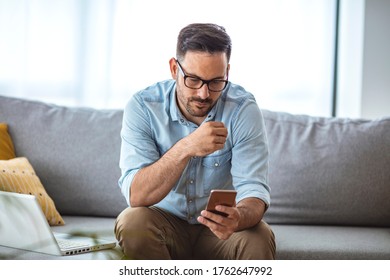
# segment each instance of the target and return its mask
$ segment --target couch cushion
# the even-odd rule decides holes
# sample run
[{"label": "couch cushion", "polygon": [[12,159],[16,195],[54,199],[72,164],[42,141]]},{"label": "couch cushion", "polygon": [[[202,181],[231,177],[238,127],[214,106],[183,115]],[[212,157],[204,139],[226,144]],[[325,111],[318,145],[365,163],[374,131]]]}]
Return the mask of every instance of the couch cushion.
[{"label": "couch cushion", "polygon": [[8,192],[19,193],[34,195],[37,199],[47,220],[50,225],[64,225],[64,222],[61,216],[58,212],[53,201],[47,193],[41,183],[32,166],[26,158],[21,157],[8,160],[0,160],[0,190]]},{"label": "couch cushion", "polygon": [[321,226],[278,225],[272,225],[276,241],[276,258],[280,260],[284,259],[297,260],[313,259],[324,260],[379,260],[390,259],[390,228],[364,227]]},{"label": "couch cushion", "polygon": [[70,108],[15,98],[0,96],[0,121],[8,124],[9,132],[13,139],[16,155],[28,158],[42,182],[47,192],[53,199],[60,213],[64,215],[78,215],[115,216],[127,206],[118,186],[117,182],[120,176],[119,162],[120,144],[120,133],[122,118],[122,110],[98,110],[86,108]]},{"label": "couch cushion", "polygon": [[290,224],[308,224],[390,226],[390,117],[376,120],[356,120],[302,116],[272,112],[263,110],[268,136],[270,154],[269,173],[269,182],[271,189],[271,205],[266,214],[266,219],[269,223]]},{"label": "couch cushion", "polygon": [[0,160],[6,160],[10,159],[15,158],[15,155],[13,143],[11,138],[9,134],[8,133],[8,127],[6,123],[0,123]]}]

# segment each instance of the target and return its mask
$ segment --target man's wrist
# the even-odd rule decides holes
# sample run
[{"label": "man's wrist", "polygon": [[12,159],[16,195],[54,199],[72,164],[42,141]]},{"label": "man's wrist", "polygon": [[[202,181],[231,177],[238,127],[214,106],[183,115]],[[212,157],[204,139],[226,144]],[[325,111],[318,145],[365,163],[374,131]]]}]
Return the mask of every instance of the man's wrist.
[{"label": "man's wrist", "polygon": [[189,146],[187,142],[189,142],[184,138],[183,138],[177,142],[168,152],[172,154],[176,160],[180,161],[185,160],[183,161],[187,160],[193,156],[190,152],[190,149],[187,147]]},{"label": "man's wrist", "polygon": [[247,198],[238,203],[237,208],[239,212],[240,216],[239,225],[237,230],[239,231],[253,226],[261,221],[263,217],[264,213],[265,203],[261,199],[255,198]]}]

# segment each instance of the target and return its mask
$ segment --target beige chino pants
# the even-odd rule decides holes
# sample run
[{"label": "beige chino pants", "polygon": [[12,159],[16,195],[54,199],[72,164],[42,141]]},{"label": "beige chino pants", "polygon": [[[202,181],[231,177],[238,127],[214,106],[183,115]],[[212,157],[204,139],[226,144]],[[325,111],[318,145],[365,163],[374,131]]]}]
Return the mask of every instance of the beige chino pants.
[{"label": "beige chino pants", "polygon": [[228,240],[221,240],[214,235],[207,227],[199,224],[192,224],[156,207],[140,207],[136,208],[127,208],[118,216],[115,226],[115,231],[116,237],[127,259],[154,259],[158,260],[175,259],[196,259],[200,260],[217,259],[221,260],[224,259],[250,259],[254,260],[265,259],[275,259],[275,254],[276,248],[274,235],[269,225],[262,221],[252,228],[234,233]]}]

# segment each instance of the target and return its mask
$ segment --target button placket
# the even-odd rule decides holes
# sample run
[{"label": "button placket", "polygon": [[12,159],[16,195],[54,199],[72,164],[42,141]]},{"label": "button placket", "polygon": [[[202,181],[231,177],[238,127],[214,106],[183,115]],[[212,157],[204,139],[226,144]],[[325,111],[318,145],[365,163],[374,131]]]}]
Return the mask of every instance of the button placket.
[{"label": "button placket", "polygon": [[197,161],[196,158],[192,158],[189,164],[189,180],[188,180],[186,196],[187,200],[187,210],[188,212],[187,217],[189,221],[193,220],[196,213],[195,200],[194,202],[196,186],[195,183],[196,169],[196,165]]}]

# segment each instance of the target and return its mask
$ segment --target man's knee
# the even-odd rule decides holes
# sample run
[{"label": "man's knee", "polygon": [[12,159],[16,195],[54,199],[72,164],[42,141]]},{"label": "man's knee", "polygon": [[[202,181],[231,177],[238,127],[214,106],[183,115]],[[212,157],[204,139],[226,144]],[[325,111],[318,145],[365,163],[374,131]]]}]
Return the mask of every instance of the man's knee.
[{"label": "man's knee", "polygon": [[153,215],[152,210],[146,207],[142,207],[132,208],[129,207],[120,213],[116,220],[115,229],[115,233],[117,234],[125,230],[143,230],[143,228],[148,226],[148,222],[147,224],[146,221],[153,220]]},{"label": "man's knee", "polygon": [[262,220],[258,225],[254,227],[241,232],[241,237],[240,248],[237,253],[239,254],[238,259],[275,259],[276,247],[275,241],[275,237],[273,232],[269,225]]},{"label": "man's knee", "polygon": [[121,247],[125,255],[130,258],[145,258],[141,253],[148,251],[148,247],[154,246],[161,243],[161,231],[157,228],[158,221],[158,217],[156,216],[154,211],[146,207],[138,207],[136,208],[128,208],[121,212],[116,221],[115,228],[115,234],[119,244]]},{"label": "man's knee", "polygon": [[262,220],[259,224],[260,228],[260,231],[263,237],[264,243],[263,247],[267,249],[264,251],[263,258],[266,259],[275,259],[276,255],[276,247],[275,236],[271,228],[268,224],[263,221]]}]

